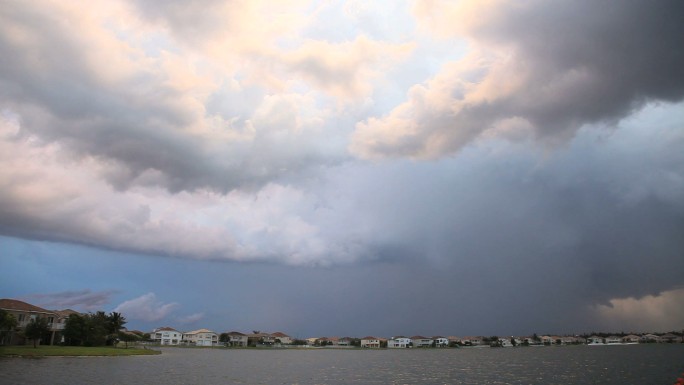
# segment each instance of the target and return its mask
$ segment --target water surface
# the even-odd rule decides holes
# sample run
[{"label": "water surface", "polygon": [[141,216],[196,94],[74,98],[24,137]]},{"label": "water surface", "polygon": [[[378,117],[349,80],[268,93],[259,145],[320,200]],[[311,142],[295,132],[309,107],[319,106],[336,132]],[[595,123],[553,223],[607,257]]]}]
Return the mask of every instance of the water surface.
[{"label": "water surface", "polygon": [[372,350],[300,349],[215,349],[163,348],[163,355],[118,357],[52,357],[36,359],[16,358],[0,358],[0,383],[17,385],[26,384],[139,384],[162,385],[190,384],[462,384],[672,384],[684,371],[684,345],[638,345],[590,347],[586,346],[499,348]]}]

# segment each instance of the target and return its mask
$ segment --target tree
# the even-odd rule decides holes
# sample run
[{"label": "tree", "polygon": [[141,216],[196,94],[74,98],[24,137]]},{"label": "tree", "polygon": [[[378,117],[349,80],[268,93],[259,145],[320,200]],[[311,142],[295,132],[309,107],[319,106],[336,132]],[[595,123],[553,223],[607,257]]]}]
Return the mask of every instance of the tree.
[{"label": "tree", "polygon": [[221,333],[219,337],[219,342],[221,342],[227,345],[230,341],[230,337],[228,333]]},{"label": "tree", "polygon": [[47,318],[41,317],[35,317],[37,318],[32,318],[25,328],[24,333],[25,337],[33,340],[33,344],[34,348],[37,348],[37,343],[44,335],[49,334],[50,330],[49,325]]},{"label": "tree", "polygon": [[111,344],[115,345],[115,341],[120,335],[120,331],[126,323],[126,319],[122,315],[121,313],[111,312],[107,317],[106,326],[108,335],[107,336],[107,344]]},{"label": "tree", "polygon": [[5,310],[0,309],[0,345],[3,345],[5,343],[5,339],[9,332],[13,330],[17,327],[18,323],[15,317],[10,313]]},{"label": "tree", "polygon": [[77,346],[82,345],[87,338],[88,332],[88,321],[86,317],[79,314],[72,314],[67,318],[63,332],[67,345]]}]

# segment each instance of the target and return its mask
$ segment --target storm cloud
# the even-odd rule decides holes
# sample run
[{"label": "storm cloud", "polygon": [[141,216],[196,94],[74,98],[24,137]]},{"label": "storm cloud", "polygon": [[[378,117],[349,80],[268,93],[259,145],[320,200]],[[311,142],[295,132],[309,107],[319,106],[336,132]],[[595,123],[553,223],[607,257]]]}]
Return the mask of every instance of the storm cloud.
[{"label": "storm cloud", "polygon": [[453,153],[487,132],[512,135],[529,131],[542,141],[554,144],[567,140],[584,124],[602,122],[613,124],[653,100],[680,101],[684,95],[684,53],[676,48],[684,33],[684,28],[679,21],[684,14],[684,6],[679,1],[663,1],[655,4],[637,1],[619,3],[583,1],[547,2],[462,2],[431,1],[416,3],[415,13],[419,21],[434,33],[452,38],[465,37],[470,43],[468,56],[446,64],[435,77],[410,89],[407,100],[382,117],[372,117],[357,125],[351,149],[362,157],[395,157],[434,158]]},{"label": "storm cloud", "polygon": [[[684,269],[684,51],[681,47],[683,8],[681,2],[457,2],[435,1],[366,5],[362,2],[295,3],[247,2],[167,2],[161,5],[139,1],[94,2],[88,9],[71,2],[9,1],[0,11],[0,236],[9,251],[18,243],[46,245],[24,252],[8,252],[8,262],[24,271],[82,268],[91,272],[61,285],[44,273],[56,292],[27,287],[18,278],[0,285],[2,291],[63,306],[107,306],[148,328],[160,323],[224,329],[218,320],[229,319],[235,329],[290,330],[326,334],[424,334],[561,332],[600,327],[675,327],[682,314],[662,311],[681,302],[681,273]],[[128,290],[96,270],[101,263],[125,279]],[[640,318],[643,309],[661,309]],[[493,315],[506,313],[507,325]]]}]

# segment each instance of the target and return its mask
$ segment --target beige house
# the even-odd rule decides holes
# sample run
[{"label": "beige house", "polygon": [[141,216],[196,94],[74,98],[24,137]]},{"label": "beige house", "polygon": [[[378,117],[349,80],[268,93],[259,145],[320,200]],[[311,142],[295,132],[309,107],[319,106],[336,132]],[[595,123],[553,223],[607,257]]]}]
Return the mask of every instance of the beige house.
[{"label": "beige house", "polygon": [[281,332],[276,332],[271,334],[271,336],[274,340],[275,344],[279,340],[281,344],[283,344],[288,345],[292,343],[292,338],[289,336]]},{"label": "beige house", "polygon": [[0,309],[5,310],[17,320],[17,330],[6,330],[2,331],[3,338],[0,344],[15,345],[25,344],[29,341],[23,337],[20,332],[34,319],[39,318],[47,318],[49,328],[51,332],[49,340],[40,342],[52,345],[61,341],[62,337],[61,333],[65,326],[66,320],[70,314],[78,313],[72,310],[55,311],[47,310],[31,304],[22,301],[11,299],[0,299]]},{"label": "beige house", "polygon": [[380,348],[380,343],[381,339],[377,337],[369,336],[362,338],[360,342],[360,346],[363,348]]},{"label": "beige house", "polygon": [[409,339],[411,339],[413,347],[417,348],[426,347],[431,347],[433,342],[433,339],[422,336],[413,336]]},{"label": "beige house", "polygon": [[248,339],[247,335],[244,334],[236,331],[234,331],[227,333],[229,338],[228,344],[229,343],[231,347],[232,346],[237,347],[243,347],[248,346]]},{"label": "beige house", "polygon": [[201,346],[214,346],[218,345],[218,335],[214,332],[207,329],[200,329],[194,331],[183,333],[182,342],[190,345]]}]

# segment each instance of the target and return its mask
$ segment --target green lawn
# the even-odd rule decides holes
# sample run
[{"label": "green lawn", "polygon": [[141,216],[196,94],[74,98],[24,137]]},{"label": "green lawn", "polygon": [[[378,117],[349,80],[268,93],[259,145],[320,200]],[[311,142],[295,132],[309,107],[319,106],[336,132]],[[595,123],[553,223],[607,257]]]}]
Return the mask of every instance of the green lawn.
[{"label": "green lawn", "polygon": [[149,355],[160,354],[160,351],[148,349],[136,348],[132,348],[94,347],[55,346],[40,346],[34,349],[31,344],[26,346],[0,346],[0,356],[44,357],[45,356],[120,356],[143,355]]}]

